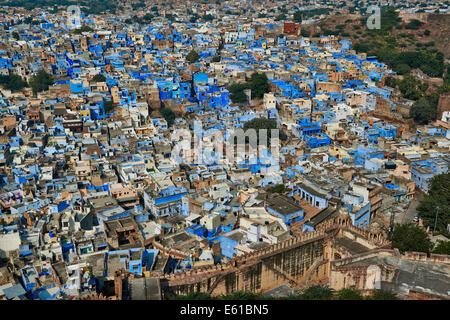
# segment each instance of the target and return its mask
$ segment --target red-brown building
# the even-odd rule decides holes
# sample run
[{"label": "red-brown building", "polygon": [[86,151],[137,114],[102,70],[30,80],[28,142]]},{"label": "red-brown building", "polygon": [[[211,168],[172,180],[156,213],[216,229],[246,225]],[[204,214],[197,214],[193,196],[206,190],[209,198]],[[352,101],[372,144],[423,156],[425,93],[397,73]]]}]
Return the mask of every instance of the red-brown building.
[{"label": "red-brown building", "polygon": [[283,28],[283,34],[288,35],[299,35],[300,33],[300,24],[295,23],[285,22]]}]

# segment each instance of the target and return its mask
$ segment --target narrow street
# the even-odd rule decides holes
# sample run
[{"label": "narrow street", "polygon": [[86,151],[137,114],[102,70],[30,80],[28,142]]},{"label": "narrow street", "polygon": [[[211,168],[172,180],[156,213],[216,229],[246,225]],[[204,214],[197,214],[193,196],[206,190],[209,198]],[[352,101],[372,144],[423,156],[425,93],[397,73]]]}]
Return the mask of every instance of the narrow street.
[{"label": "narrow street", "polygon": [[402,224],[413,222],[413,218],[417,215],[417,207],[419,204],[424,195],[421,191],[416,191],[415,197],[414,198],[411,202],[409,206],[402,219]]}]

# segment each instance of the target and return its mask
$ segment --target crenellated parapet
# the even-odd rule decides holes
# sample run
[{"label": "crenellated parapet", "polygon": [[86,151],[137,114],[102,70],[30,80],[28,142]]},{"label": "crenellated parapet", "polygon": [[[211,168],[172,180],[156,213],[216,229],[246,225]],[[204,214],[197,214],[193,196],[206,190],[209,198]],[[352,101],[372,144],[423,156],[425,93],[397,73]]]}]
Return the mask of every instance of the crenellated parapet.
[{"label": "crenellated parapet", "polygon": [[[166,274],[150,273],[151,276],[166,280],[168,286],[177,292],[184,293],[195,291],[222,293],[240,289],[249,290],[248,286],[260,283],[257,287],[250,288],[250,290],[257,291],[287,280],[297,282],[301,281],[310,274],[310,268],[317,267],[321,270],[317,281],[326,279],[329,262],[316,265],[318,261],[324,261],[324,250],[329,240],[334,238],[341,232],[350,233],[361,241],[370,242],[372,248],[379,248],[385,246],[390,247],[390,243],[382,232],[374,232],[363,230],[353,226],[349,216],[338,216],[324,222],[316,227],[316,230],[292,237],[286,240],[243,255],[236,256],[225,263],[200,267],[181,272]],[[163,253],[180,257],[180,253],[164,247],[159,243],[155,243],[157,248]],[[253,281],[246,280],[248,276],[252,277]]]},{"label": "crenellated parapet", "polygon": [[371,244],[377,247],[384,247],[389,248],[391,243],[387,239],[387,234],[382,231],[375,231],[377,232],[361,229],[354,226],[350,217],[348,216],[337,216],[333,218],[327,220],[316,226],[316,230],[322,230],[345,229],[350,230],[350,231],[359,235],[367,240]]},{"label": "crenellated parapet", "polygon": [[169,281],[169,285],[180,285],[199,282],[209,278],[212,278],[238,271],[240,267],[253,265],[259,262],[263,258],[272,256],[316,240],[323,239],[328,235],[324,230],[315,231],[309,232],[298,237],[294,237],[284,241],[253,252],[235,257],[226,263],[200,267],[202,268],[191,269],[184,272],[180,272],[169,274],[161,274],[151,273],[152,276],[156,276]]}]

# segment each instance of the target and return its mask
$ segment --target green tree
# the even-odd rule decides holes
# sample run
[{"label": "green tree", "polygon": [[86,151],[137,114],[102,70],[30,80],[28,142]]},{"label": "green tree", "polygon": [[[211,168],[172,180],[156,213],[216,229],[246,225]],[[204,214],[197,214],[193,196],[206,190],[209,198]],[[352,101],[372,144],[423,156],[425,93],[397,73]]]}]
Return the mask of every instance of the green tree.
[{"label": "green tree", "polygon": [[274,119],[260,118],[256,118],[250,121],[249,121],[244,124],[244,129],[252,129],[250,128],[257,130],[264,129],[268,129],[268,130],[277,128],[277,123]]},{"label": "green tree", "polygon": [[7,76],[0,76],[0,85],[3,85],[5,89],[7,89],[13,91],[18,91],[23,89],[23,88],[28,86],[27,82],[25,81],[19,76],[15,74],[11,74]]},{"label": "green tree", "polygon": [[336,292],[335,296],[334,296],[336,300],[363,300],[363,298],[359,290],[353,289],[345,288]]},{"label": "green tree", "polygon": [[166,14],[165,18],[171,21],[171,22],[175,22],[176,20],[176,16],[172,14]]},{"label": "green tree", "polygon": [[304,12],[303,11],[299,11],[299,10],[295,12],[293,16],[293,20],[296,22],[301,23],[302,21],[302,16]]},{"label": "green tree", "polygon": [[406,75],[410,73],[411,69],[407,64],[398,64],[393,70],[399,74],[404,75]]},{"label": "green tree", "polygon": [[247,98],[243,91],[249,88],[252,90],[252,97],[260,99],[264,96],[264,93],[270,92],[270,86],[266,75],[262,73],[261,74],[257,73],[253,73],[251,77],[249,82],[245,84],[233,84],[228,87],[228,89],[230,92],[230,99],[235,103],[243,103],[247,101]]},{"label": "green tree", "polygon": [[389,290],[377,289],[379,290],[373,290],[370,296],[367,297],[367,300],[399,300],[399,299],[395,293],[393,291]]},{"label": "green tree", "polygon": [[33,17],[31,16],[28,17],[23,20],[24,25],[25,24],[31,24],[33,20]]},{"label": "green tree", "polygon": [[417,101],[411,106],[410,111],[410,116],[414,118],[414,120],[420,124],[426,124],[430,121],[435,119],[436,117],[437,109],[436,111],[436,106],[434,106],[430,103],[428,99],[424,98],[421,98],[421,99]]},{"label": "green tree", "polygon": [[141,8],[145,8],[145,3],[132,3],[131,5],[133,10],[137,10]]},{"label": "green tree", "polygon": [[106,81],[106,77],[104,75],[100,74],[96,74],[92,79],[93,82],[104,82]]},{"label": "green tree", "polygon": [[24,89],[23,88],[28,86],[27,82],[23,80],[20,76],[13,74],[12,74],[8,83],[6,86],[6,88],[12,91],[16,91]]},{"label": "green tree", "polygon": [[200,58],[199,54],[194,50],[191,50],[186,57],[186,60],[190,62],[191,63],[197,62]]},{"label": "green tree", "polygon": [[[244,131],[245,131],[249,129],[255,129],[259,140],[259,136],[258,134],[260,129],[267,129],[267,139],[268,139],[267,143],[268,147],[270,145],[271,135],[271,129],[276,129],[278,128],[277,123],[277,121],[273,119],[261,118],[256,118],[250,121],[249,121],[244,124]],[[287,138],[286,134],[283,130],[279,130],[279,139],[282,140],[286,140]]]},{"label": "green tree", "polygon": [[394,8],[382,8],[381,13],[381,29],[369,30],[369,32],[373,34],[384,35],[388,34],[393,28],[398,26],[398,24],[401,20],[398,16],[398,12],[396,12]]},{"label": "green tree", "polygon": [[14,31],[12,34],[12,35],[15,40],[19,40],[20,39],[20,35],[16,32]]},{"label": "green tree", "polygon": [[424,23],[416,19],[414,19],[410,21],[405,27],[406,29],[410,29],[415,30],[419,29]]},{"label": "green tree", "polygon": [[103,105],[103,110],[104,108],[105,113],[110,113],[114,110],[114,106],[112,101],[110,100],[106,101],[105,101]]},{"label": "green tree", "polygon": [[150,13],[146,13],[142,18],[142,20],[143,20],[148,23],[149,22],[151,21],[153,17]]},{"label": "green tree", "polygon": [[437,254],[441,254],[450,255],[450,241],[445,241],[439,240],[437,246],[433,249],[432,253]]},{"label": "green tree", "polygon": [[301,31],[301,36],[304,37],[309,37],[310,33],[308,30],[302,28]]},{"label": "green tree", "polygon": [[91,27],[84,25],[79,28],[74,30],[74,33],[77,34],[81,34],[83,32],[90,32],[94,30]]},{"label": "green tree", "polygon": [[301,298],[304,300],[330,300],[333,296],[333,290],[329,286],[325,286],[315,285],[316,286],[311,286],[304,290],[301,294]]},{"label": "green tree", "polygon": [[173,111],[169,108],[166,107],[162,108],[161,107],[160,112],[161,114],[167,122],[168,126],[170,126],[174,123],[175,119],[175,115]]},{"label": "green tree", "polygon": [[400,90],[405,98],[413,100],[417,100],[421,98],[422,96],[418,86],[421,84],[421,81],[417,78],[413,76],[407,75],[402,80],[397,83]]},{"label": "green tree", "polygon": [[30,80],[30,85],[33,91],[34,96],[35,95],[39,92],[45,91],[49,89],[49,86],[53,84],[53,80],[52,76],[43,70],[41,68],[41,70],[37,72],[37,74],[33,76]]},{"label": "green tree", "polygon": [[209,22],[214,20],[214,16],[210,14],[207,14],[202,16],[202,20],[206,21],[204,22]]},{"label": "green tree", "polygon": [[242,91],[238,91],[230,94],[230,99],[231,99],[233,103],[237,103],[239,104],[246,103],[248,100],[248,98],[246,94]]},{"label": "green tree", "polygon": [[291,189],[285,187],[285,185],[281,184],[279,184],[269,188],[268,189],[267,191],[270,193],[278,193],[282,194],[286,192],[291,191]]},{"label": "green tree", "polygon": [[263,98],[264,94],[270,92],[270,87],[267,76],[263,73],[254,73],[251,75],[250,84],[250,88],[252,91],[252,96],[260,99]]},{"label": "green tree", "polygon": [[434,231],[434,226],[436,222],[436,231],[445,232],[447,226],[450,222],[450,172],[436,175],[428,181],[428,194],[422,199],[417,208],[417,210],[421,217],[425,226],[430,226]]},{"label": "green tree", "polygon": [[416,251],[417,252],[422,252],[429,253],[432,245],[427,233],[421,228],[413,224],[409,223],[409,224],[396,225],[389,239],[392,241],[392,247],[399,249],[400,253]]},{"label": "green tree", "polygon": [[248,99],[246,93],[245,95],[244,90],[248,89],[248,84],[244,84],[232,83],[228,88],[228,89],[230,93],[230,99],[231,99],[233,103],[237,103],[241,104],[242,103],[246,103]]}]

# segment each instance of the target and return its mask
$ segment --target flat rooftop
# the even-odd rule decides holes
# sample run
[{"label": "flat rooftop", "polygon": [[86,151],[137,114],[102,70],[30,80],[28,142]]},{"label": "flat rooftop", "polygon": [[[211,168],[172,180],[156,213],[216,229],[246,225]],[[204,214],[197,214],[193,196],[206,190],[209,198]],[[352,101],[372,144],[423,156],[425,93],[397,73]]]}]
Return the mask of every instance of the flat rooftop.
[{"label": "flat rooftop", "polygon": [[304,210],[303,209],[292,201],[289,197],[282,195],[272,195],[267,198],[267,207],[271,208],[271,209],[276,211],[283,215],[287,215],[300,211]]},{"label": "flat rooftop", "polygon": [[315,196],[323,198],[326,198],[326,195],[318,191],[312,187],[309,186],[303,183],[298,183],[297,186],[309,193]]}]

